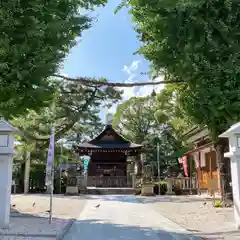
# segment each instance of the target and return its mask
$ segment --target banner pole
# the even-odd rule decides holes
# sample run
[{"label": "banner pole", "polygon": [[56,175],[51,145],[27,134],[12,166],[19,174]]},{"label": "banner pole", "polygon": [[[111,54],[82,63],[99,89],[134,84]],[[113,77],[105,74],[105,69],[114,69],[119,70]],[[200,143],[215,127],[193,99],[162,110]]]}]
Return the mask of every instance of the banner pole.
[{"label": "banner pole", "polygon": [[52,218],[53,202],[53,197],[54,181],[54,168],[52,168],[51,175],[51,179],[50,194],[50,205],[49,220],[49,224],[53,223],[52,222]]}]

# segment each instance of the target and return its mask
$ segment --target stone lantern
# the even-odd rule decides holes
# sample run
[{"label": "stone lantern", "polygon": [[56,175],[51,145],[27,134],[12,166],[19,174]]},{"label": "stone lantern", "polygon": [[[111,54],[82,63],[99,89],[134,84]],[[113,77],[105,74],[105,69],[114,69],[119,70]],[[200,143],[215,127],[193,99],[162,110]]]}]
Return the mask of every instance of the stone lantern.
[{"label": "stone lantern", "polygon": [[1,119],[0,122],[0,204],[0,228],[5,228],[9,227],[10,217],[11,193],[12,179],[13,153],[14,155],[14,134],[18,131],[13,126],[3,119]]},{"label": "stone lantern", "polygon": [[223,138],[228,138],[229,140],[229,152],[225,153],[223,157],[230,158],[231,166],[232,187],[233,193],[234,211],[235,219],[235,223],[237,228],[240,229],[240,122],[230,127],[226,132],[223,133],[218,137]]}]

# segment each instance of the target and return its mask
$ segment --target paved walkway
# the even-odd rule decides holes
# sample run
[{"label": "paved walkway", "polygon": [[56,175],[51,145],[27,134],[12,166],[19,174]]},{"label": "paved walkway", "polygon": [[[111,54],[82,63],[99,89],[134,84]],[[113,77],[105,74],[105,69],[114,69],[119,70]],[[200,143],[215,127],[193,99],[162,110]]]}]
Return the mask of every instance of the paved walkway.
[{"label": "paved walkway", "polygon": [[[146,205],[138,202],[134,196],[92,196],[82,213],[66,235],[64,240],[109,240],[184,240],[198,240],[201,238],[190,236],[189,233],[176,224],[172,222],[156,212]],[[96,209],[97,204],[101,205]]]}]

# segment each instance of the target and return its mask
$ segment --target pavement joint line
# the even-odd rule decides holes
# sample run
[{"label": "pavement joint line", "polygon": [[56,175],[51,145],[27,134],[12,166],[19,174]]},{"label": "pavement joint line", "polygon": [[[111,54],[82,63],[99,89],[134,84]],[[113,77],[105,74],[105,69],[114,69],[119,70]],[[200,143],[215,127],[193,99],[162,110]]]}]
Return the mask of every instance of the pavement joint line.
[{"label": "pavement joint line", "polygon": [[86,201],[85,205],[77,218],[70,219],[70,221],[68,223],[58,235],[57,234],[56,240],[63,240],[64,238],[73,226],[83,213],[85,211],[86,211],[87,206],[89,203],[90,202]]},{"label": "pavement joint line", "polygon": [[66,226],[61,230],[59,234],[57,234],[56,239],[56,240],[60,240],[64,239],[64,238],[73,225],[75,223],[76,219],[70,219]]},{"label": "pavement joint line", "polygon": [[[168,227],[163,228],[164,230],[169,231],[169,233],[173,238],[175,240],[179,240],[182,238],[176,235],[179,233],[182,233],[187,234],[184,239],[186,239],[187,236],[188,238],[188,240],[202,240],[202,238],[198,236],[195,236],[189,231],[184,227],[180,225],[176,222],[172,220],[164,215],[155,210],[152,209],[152,211],[153,211],[162,216],[162,217],[165,222],[164,226],[168,225]],[[179,229],[174,229],[178,231],[178,233],[173,233],[170,231],[174,230],[170,228],[172,227],[169,228],[169,225],[173,225]],[[137,197],[136,197],[139,203],[146,204],[140,200],[142,199]]]},{"label": "pavement joint line", "polygon": [[48,214],[41,214],[43,215],[39,214],[21,213],[12,213],[11,212],[10,217],[15,218],[47,218],[49,217]]},{"label": "pavement joint line", "polygon": [[0,236],[12,236],[27,237],[41,237],[56,238],[57,234],[46,234],[42,233],[41,235],[41,233],[37,234],[19,233],[0,233]]}]

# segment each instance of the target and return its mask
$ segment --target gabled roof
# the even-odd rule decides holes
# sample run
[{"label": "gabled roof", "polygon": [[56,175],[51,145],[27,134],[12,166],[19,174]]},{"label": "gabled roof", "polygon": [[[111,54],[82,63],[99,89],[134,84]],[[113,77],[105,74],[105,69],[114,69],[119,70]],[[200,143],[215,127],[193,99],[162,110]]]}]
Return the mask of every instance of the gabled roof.
[{"label": "gabled roof", "polygon": [[123,137],[114,130],[111,124],[107,124],[104,128],[103,130],[100,134],[90,141],[88,142],[91,143],[92,143],[100,141],[107,141],[103,139],[105,138],[104,137],[108,136],[112,136],[115,137],[115,141],[117,141],[127,143],[131,143]]},{"label": "gabled roof", "polygon": [[116,144],[118,143],[105,142],[107,143],[101,142],[94,144],[92,144],[88,142],[86,142],[81,144],[77,147],[96,149],[104,148],[111,149],[120,149],[124,148],[122,149],[133,148],[141,148],[142,146],[142,145],[131,143],[120,143]]},{"label": "gabled roof", "polygon": [[85,142],[76,146],[76,148],[81,149],[107,149],[140,149],[144,146],[137,144],[131,143],[131,142],[127,140],[119,134],[113,129],[112,125],[108,124],[109,125],[106,125],[102,132],[92,140],[88,141],[90,142]]},{"label": "gabled roof", "polygon": [[15,128],[8,122],[2,118],[0,120],[0,132],[17,132],[20,131],[16,128]]},{"label": "gabled roof", "polygon": [[228,138],[232,136],[237,134],[238,136],[240,133],[240,122],[237,123],[233,125],[226,131],[220,135],[218,136],[221,138]]}]

